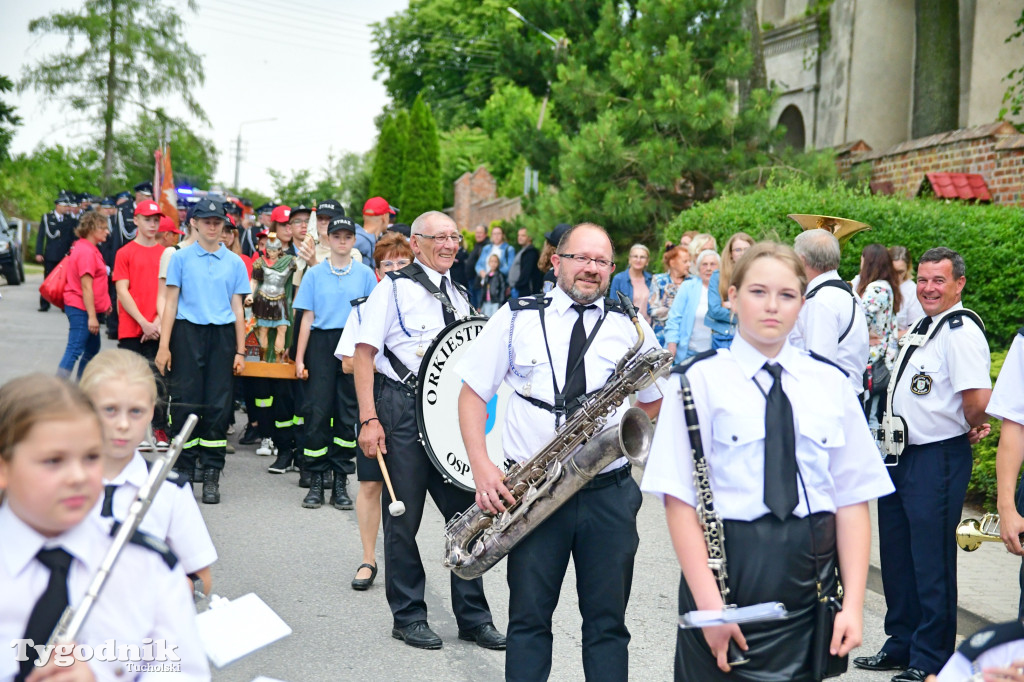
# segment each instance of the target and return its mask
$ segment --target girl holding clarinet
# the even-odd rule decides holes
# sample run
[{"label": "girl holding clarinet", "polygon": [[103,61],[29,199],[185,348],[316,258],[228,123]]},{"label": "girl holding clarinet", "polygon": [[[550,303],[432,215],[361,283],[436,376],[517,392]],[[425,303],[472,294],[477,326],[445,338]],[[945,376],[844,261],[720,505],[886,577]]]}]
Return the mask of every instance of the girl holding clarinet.
[{"label": "girl holding clarinet", "polygon": [[[0,640],[13,648],[0,658],[0,680],[5,682],[84,681],[116,681],[153,679],[175,669],[174,680],[210,680],[210,672],[196,627],[194,607],[180,565],[172,569],[157,552],[129,543],[116,558],[107,583],[79,632],[75,649],[63,646],[46,655],[47,662],[36,665],[39,654],[28,642],[45,646],[66,606],[77,607],[112,546],[108,525],[91,513],[103,489],[103,432],[91,402],[80,389],[56,377],[34,374],[12,380],[0,389],[0,490],[4,494],[0,512],[0,595],[4,595],[0,618]],[[139,656],[129,659],[125,647],[133,648]]]},{"label": "girl holding clarinet", "polygon": [[[675,680],[806,681],[824,676],[812,662],[814,653],[843,657],[861,642],[862,612],[870,545],[869,500],[892,492],[892,485],[875,450],[862,410],[842,371],[831,362],[790,346],[787,341],[802,304],[807,279],[801,262],[790,247],[764,241],[747,249],[732,273],[728,296],[738,320],[738,333],[730,348],[703,352],[678,369],[669,380],[641,489],[662,497],[673,542],[682,570],[679,594],[679,613],[782,601],[789,615],[788,619],[678,630],[675,666]],[[837,579],[843,584],[843,608],[816,634],[817,604],[839,595]],[[695,491],[694,469],[698,454],[708,467],[702,496]],[[709,566],[709,553],[725,558],[713,571]],[[687,384],[693,401],[685,407],[683,386]]]}]

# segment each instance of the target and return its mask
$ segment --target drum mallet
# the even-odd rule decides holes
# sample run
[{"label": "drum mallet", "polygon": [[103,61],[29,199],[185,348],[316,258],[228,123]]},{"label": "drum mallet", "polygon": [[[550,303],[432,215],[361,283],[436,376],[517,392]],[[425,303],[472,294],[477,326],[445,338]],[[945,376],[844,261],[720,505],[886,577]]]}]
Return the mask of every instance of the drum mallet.
[{"label": "drum mallet", "polygon": [[390,514],[395,517],[403,515],[406,510],[404,503],[396,499],[395,495],[388,471],[382,454],[379,445],[377,448],[377,460],[379,464],[392,501],[388,508]]}]

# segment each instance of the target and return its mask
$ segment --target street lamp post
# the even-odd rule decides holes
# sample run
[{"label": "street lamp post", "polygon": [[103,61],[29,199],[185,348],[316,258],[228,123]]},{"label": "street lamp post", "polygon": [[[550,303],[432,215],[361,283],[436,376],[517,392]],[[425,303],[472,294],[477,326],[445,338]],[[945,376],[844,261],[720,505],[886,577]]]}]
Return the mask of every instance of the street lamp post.
[{"label": "street lamp post", "polygon": [[276,117],[262,119],[245,121],[239,124],[238,133],[236,141],[236,154],[234,180],[234,188],[236,192],[239,191],[239,181],[242,139],[241,134],[243,125],[267,122],[276,121]]},{"label": "street lamp post", "polygon": [[[506,8],[508,12],[551,42],[557,58],[558,51],[568,46],[567,38],[557,39],[528,20],[514,8],[510,6]],[[524,185],[523,194],[528,195],[531,189],[536,192],[538,188],[538,172],[527,166],[524,172]],[[539,132],[541,130],[550,93],[550,81],[547,81],[547,90],[543,98],[536,128]]]}]

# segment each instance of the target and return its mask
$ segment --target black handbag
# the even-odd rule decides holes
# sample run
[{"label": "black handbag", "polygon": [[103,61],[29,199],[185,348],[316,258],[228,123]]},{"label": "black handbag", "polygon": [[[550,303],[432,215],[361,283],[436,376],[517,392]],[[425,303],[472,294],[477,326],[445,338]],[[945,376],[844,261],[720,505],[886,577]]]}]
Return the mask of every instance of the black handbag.
[{"label": "black handbag", "polygon": [[870,397],[887,393],[888,386],[891,378],[891,373],[888,367],[885,363],[884,355],[878,358],[874,363],[869,364],[864,375],[864,387]]}]

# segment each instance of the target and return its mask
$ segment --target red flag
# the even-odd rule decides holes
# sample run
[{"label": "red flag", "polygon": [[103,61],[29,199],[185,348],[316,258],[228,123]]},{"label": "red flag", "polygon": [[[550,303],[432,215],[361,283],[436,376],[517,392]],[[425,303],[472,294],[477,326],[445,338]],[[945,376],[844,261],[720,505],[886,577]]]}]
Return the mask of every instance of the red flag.
[{"label": "red flag", "polygon": [[175,224],[179,224],[180,220],[177,208],[177,194],[173,178],[170,147],[167,145],[162,161],[161,183],[159,191],[159,197],[158,201],[163,215],[168,217],[175,221]]}]

